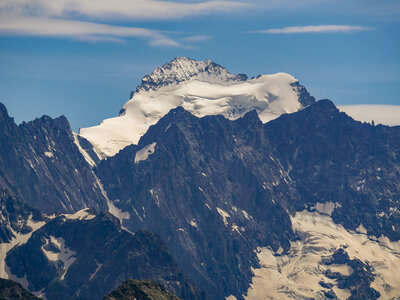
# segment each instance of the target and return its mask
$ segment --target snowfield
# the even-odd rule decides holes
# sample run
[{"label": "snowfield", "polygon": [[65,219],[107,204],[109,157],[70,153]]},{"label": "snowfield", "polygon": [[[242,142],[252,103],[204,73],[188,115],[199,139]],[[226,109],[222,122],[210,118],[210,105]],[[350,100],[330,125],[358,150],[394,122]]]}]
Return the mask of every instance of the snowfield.
[{"label": "snowfield", "polygon": [[[220,114],[232,120],[242,117],[245,113],[255,109],[264,123],[276,118],[282,114],[295,112],[302,108],[299,99],[298,91],[290,84],[298,82],[295,78],[288,74],[282,73],[259,76],[250,80],[242,80],[240,76],[231,74],[225,69],[219,66],[212,68],[212,62],[208,61],[199,62],[183,58],[179,59],[162,68],[158,68],[150,75],[146,75],[143,79],[143,83],[124,106],[120,116],[104,120],[100,125],[81,129],[79,134],[90,141],[101,158],[114,155],[126,146],[138,143],[140,137],[144,135],[150,126],[155,124],[172,109],[180,106],[198,117]],[[153,85],[148,83],[153,81]]]},{"label": "snowfield", "polygon": [[[253,270],[254,275],[252,283],[245,296],[247,300],[270,299],[305,299],[312,298],[323,299],[322,288],[319,284],[319,280],[334,284],[333,289],[339,299],[347,299],[350,295],[350,291],[337,288],[334,280],[325,277],[324,272],[328,268],[343,275],[348,275],[352,272],[352,268],[346,265],[335,265],[327,266],[321,263],[321,257],[332,255],[336,249],[344,246],[351,259],[357,258],[364,262],[368,262],[375,270],[376,278],[370,286],[381,293],[381,299],[390,299],[400,295],[400,271],[400,242],[393,243],[384,237],[376,238],[363,233],[365,229],[358,232],[347,231],[343,226],[334,223],[328,215],[322,215],[317,212],[297,212],[292,219],[293,228],[301,240],[292,243],[289,253],[285,255],[280,255],[267,248],[258,248],[256,251],[261,267]],[[361,223],[359,229],[363,228]]]}]

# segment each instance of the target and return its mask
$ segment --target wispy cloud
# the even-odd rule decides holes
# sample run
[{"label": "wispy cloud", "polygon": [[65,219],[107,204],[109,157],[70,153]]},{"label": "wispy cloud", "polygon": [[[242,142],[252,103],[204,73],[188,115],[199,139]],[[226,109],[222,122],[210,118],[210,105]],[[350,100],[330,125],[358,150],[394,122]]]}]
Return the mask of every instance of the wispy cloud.
[{"label": "wispy cloud", "polygon": [[26,0],[0,0],[0,10],[10,15],[14,14],[18,15],[67,18],[81,16],[105,19],[146,20],[162,20],[177,19],[191,16],[220,13],[225,12],[239,11],[246,7],[251,7],[251,4],[245,2],[231,1],[204,1],[188,3],[183,1],[135,0],[95,0]]},{"label": "wispy cloud", "polygon": [[290,34],[313,33],[349,33],[362,31],[371,30],[371,28],[362,26],[338,25],[318,25],[314,26],[293,26],[281,28],[266,29],[264,30],[249,31],[249,33],[272,34]]},{"label": "wispy cloud", "polygon": [[224,12],[232,12],[252,5],[237,1],[204,1],[188,2],[189,0],[164,1],[156,0],[37,0],[0,0],[0,35],[21,35],[68,38],[84,41],[95,42],[123,42],[128,38],[141,38],[147,40],[150,46],[161,47],[185,47],[190,48],[193,44],[208,40],[209,36],[192,36],[176,38],[171,38],[172,33],[158,30],[111,24],[106,24],[113,22],[144,20],[165,20],[185,18],[191,16],[206,15]]},{"label": "wispy cloud", "polygon": [[206,41],[212,39],[212,36],[206,35],[197,35],[193,36],[190,36],[182,38],[181,41],[192,43],[196,43]]},{"label": "wispy cloud", "polygon": [[297,1],[290,0],[248,0],[260,11],[264,11],[274,12],[282,14],[289,13],[304,14],[311,13],[320,15],[326,13],[344,16],[352,16],[361,15],[376,19],[376,18],[380,18],[386,21],[395,21],[400,19],[400,2],[397,0],[386,0],[384,1],[368,0],[295,0]]},{"label": "wispy cloud", "polygon": [[30,17],[9,18],[3,17],[0,20],[0,34],[17,35],[24,35],[48,37],[64,37],[93,42],[101,41],[112,42],[123,42],[125,38],[133,37],[147,39],[150,45],[154,46],[173,47],[180,47],[179,43],[167,37],[163,34],[157,31],[142,28],[119,26],[71,20]]}]

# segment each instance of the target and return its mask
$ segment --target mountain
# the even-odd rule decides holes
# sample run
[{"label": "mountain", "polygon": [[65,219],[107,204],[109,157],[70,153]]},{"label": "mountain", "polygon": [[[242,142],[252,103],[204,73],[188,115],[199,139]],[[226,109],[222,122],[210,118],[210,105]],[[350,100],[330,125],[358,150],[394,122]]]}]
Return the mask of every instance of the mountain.
[{"label": "mountain", "polygon": [[39,300],[39,298],[38,298],[25,289],[19,284],[10,280],[8,280],[0,278],[0,299],[5,300]]},{"label": "mountain", "polygon": [[167,249],[159,237],[145,230],[138,230],[133,234],[122,229],[117,218],[108,213],[96,215],[90,210],[83,210],[74,214],[56,216],[40,228],[34,231],[28,239],[16,245],[7,252],[5,260],[9,276],[23,284],[31,291],[48,299],[100,299],[107,293],[129,278],[150,279],[158,282],[170,290],[186,299],[205,299],[205,297],[180,270]]},{"label": "mountain", "polygon": [[174,295],[169,292],[164,288],[155,282],[146,280],[134,280],[130,279],[125,282],[116,290],[111,292],[104,297],[104,300],[127,300],[131,299],[146,300],[177,300],[181,299]]},{"label": "mountain", "polygon": [[[0,102],[0,188],[6,189],[12,194],[31,206],[37,208],[46,213],[63,212],[73,212],[88,207],[92,207],[99,211],[107,209],[107,203],[97,179],[93,173],[88,161],[94,162],[95,156],[90,157],[91,151],[91,145],[85,140],[74,135],[66,118],[62,116],[55,119],[44,116],[33,121],[16,125],[13,119],[9,116],[5,107]],[[82,146],[88,149],[83,151]]]},{"label": "mountain", "polygon": [[[0,105],[0,277],[17,281],[36,295],[54,299],[99,299],[129,279],[154,281],[182,299],[315,299],[378,299],[396,299],[400,294],[400,226],[400,128],[358,122],[339,110],[328,100],[315,101],[293,77],[283,73],[250,79],[243,75],[235,75],[213,62],[177,58],[145,77],[117,118],[106,120],[98,127],[83,130],[80,135],[73,134],[65,117],[53,119],[45,116],[17,126]],[[121,288],[129,292],[140,284],[129,282]]]},{"label": "mountain", "polygon": [[284,113],[294,112],[315,102],[315,100],[295,78],[287,74],[281,73],[273,75],[261,75],[256,78],[249,79],[243,74],[235,75],[230,73],[223,67],[209,60],[198,61],[182,57],[178,57],[168,63],[157,68],[149,75],[144,76],[141,84],[131,95],[131,99],[123,106],[119,117],[104,120],[100,125],[81,129],[79,134],[91,142],[99,156],[103,158],[114,155],[126,146],[138,143],[141,136],[143,136],[150,126],[155,124],[170,110],[179,106],[199,117],[220,114],[231,120],[241,117],[247,112],[255,109],[264,123]]},{"label": "mountain", "polygon": [[[130,218],[123,221],[124,225],[131,230],[144,227],[160,235],[185,273],[214,300],[233,295],[239,299],[263,299],[266,293],[261,293],[266,282],[275,283],[267,293],[276,295],[277,299],[291,295],[298,297],[312,297],[329,291],[317,283],[323,278],[332,285],[334,293],[343,298],[351,295],[334,280],[326,276],[331,268],[322,264],[321,257],[331,255],[344,244],[354,259],[370,263],[377,275],[373,290],[386,296],[400,294],[396,282],[400,279],[392,265],[400,266],[397,242],[400,238],[399,218],[400,174],[400,127],[375,126],[355,121],[337,109],[330,100],[322,100],[298,112],[284,115],[264,125],[256,112],[252,111],[234,121],[218,116],[197,117],[179,107],[172,110],[146,132],[137,145],[128,146],[114,156],[102,161],[95,169],[109,196],[121,210],[129,212]],[[277,282],[268,277],[274,268],[282,269],[286,262],[290,262],[287,276],[279,272],[282,280]],[[351,266],[347,265],[341,272],[351,272]],[[302,275],[310,280],[294,280]],[[310,253],[303,253],[301,249],[310,249]],[[321,243],[312,243],[313,238]],[[307,263],[299,264],[302,259]]]}]

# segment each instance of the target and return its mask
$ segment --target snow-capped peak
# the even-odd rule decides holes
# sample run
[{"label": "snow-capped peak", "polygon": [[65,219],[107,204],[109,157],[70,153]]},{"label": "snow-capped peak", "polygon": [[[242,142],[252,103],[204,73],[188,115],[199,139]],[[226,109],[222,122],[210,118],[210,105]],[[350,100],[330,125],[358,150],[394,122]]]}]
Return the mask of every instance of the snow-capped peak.
[{"label": "snow-capped peak", "polygon": [[246,75],[235,75],[230,73],[223,67],[209,60],[198,61],[182,57],[178,57],[168,63],[157,68],[149,75],[144,76],[142,83],[132,95],[130,100],[124,104],[119,117],[104,120],[97,126],[81,129],[79,134],[91,142],[96,152],[103,158],[114,155],[126,146],[138,143],[140,137],[144,135],[150,126],[155,124],[172,109],[180,106],[197,117],[203,117],[209,115],[222,115],[231,120],[238,119],[251,110],[256,110],[262,122],[267,122],[285,113],[291,113],[299,110],[315,102],[304,87],[291,75],[284,73],[260,76],[249,80]]},{"label": "snow-capped peak", "polygon": [[176,58],[160,67],[158,67],[150,74],[144,76],[141,84],[137,87],[136,92],[145,91],[157,91],[169,85],[173,85],[192,80],[196,80],[217,83],[235,82],[247,80],[247,76],[244,74],[235,75],[230,73],[223,67],[209,60],[199,61],[184,57],[176,57]]}]

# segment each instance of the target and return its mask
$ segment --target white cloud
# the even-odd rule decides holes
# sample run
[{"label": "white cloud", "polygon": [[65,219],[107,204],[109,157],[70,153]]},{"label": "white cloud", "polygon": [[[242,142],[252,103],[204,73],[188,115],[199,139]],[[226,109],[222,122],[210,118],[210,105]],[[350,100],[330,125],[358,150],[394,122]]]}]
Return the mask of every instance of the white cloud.
[{"label": "white cloud", "polygon": [[400,125],[400,105],[373,105],[346,105],[338,106],[339,109],[347,114],[356,120],[363,122],[367,122],[371,123],[373,121],[377,124],[382,124],[392,126],[396,126]]},{"label": "white cloud", "polygon": [[295,26],[280,28],[261,30],[253,31],[249,31],[250,33],[273,34],[288,34],[311,33],[348,33],[362,31],[370,30],[371,28],[361,26],[339,25],[318,25],[314,26]]},{"label": "white cloud", "polygon": [[190,36],[182,38],[181,40],[186,42],[193,43],[201,42],[206,41],[212,39],[212,36],[206,35],[196,35],[194,36]]},{"label": "white cloud", "polygon": [[119,26],[71,20],[31,17],[19,17],[15,18],[3,17],[0,20],[0,34],[19,35],[25,35],[51,37],[64,37],[88,41],[95,41],[122,42],[126,38],[132,37],[141,38],[148,40],[151,46],[176,47],[180,47],[179,43],[167,37],[163,34],[157,31],[142,28]]},{"label": "white cloud", "polygon": [[147,39],[150,46],[165,47],[191,47],[190,44],[196,43],[207,40],[208,36],[197,36],[182,37],[175,39],[168,37],[171,33],[143,28],[105,24],[109,21],[161,20],[177,19],[192,16],[235,11],[252,5],[237,1],[197,1],[188,3],[188,0],[163,1],[157,0],[0,0],[0,34],[41,36],[52,37],[61,37],[93,42],[122,42],[131,37]]},{"label": "white cloud", "polygon": [[239,11],[246,7],[251,7],[250,3],[234,1],[204,1],[192,3],[152,0],[53,0],[0,0],[0,11],[9,15],[17,15],[67,18],[81,16],[105,19],[146,20],[161,20],[176,19],[191,16],[201,15],[225,12]]}]

